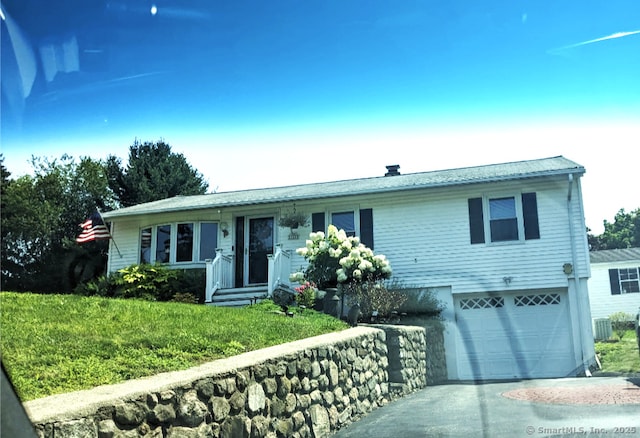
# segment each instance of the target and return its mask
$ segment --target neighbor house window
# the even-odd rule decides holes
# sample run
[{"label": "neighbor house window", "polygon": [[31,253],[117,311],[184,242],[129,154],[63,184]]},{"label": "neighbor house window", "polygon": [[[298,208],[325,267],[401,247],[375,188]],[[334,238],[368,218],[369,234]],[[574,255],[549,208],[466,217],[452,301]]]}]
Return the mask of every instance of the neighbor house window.
[{"label": "neighbor house window", "polygon": [[470,239],[472,244],[491,242],[504,242],[528,240],[540,238],[538,218],[537,198],[535,193],[525,193],[518,196],[481,197],[468,199],[468,204]]},{"label": "neighbor house window", "polygon": [[636,267],[634,268],[630,268],[610,269],[609,271],[611,290],[612,295],[632,293],[640,293],[640,268]]}]

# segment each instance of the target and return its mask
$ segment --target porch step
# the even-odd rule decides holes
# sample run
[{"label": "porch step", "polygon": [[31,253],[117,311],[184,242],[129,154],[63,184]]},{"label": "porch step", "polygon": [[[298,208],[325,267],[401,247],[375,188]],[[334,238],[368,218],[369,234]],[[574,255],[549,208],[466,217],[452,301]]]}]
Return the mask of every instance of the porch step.
[{"label": "porch step", "polygon": [[204,304],[210,305],[221,306],[241,307],[254,303],[259,302],[266,298],[267,294],[267,286],[262,287],[252,287],[238,288],[220,289],[212,296],[212,301]]}]

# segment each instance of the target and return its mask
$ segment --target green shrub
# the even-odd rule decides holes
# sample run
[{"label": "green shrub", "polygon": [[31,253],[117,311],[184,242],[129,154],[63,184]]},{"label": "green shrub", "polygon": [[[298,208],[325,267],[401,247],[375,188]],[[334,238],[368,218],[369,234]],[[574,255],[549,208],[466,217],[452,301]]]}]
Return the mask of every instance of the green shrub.
[{"label": "green shrub", "polygon": [[154,301],[167,301],[171,299],[174,293],[173,288],[177,279],[177,272],[163,265],[157,264],[135,264],[117,271],[121,275],[115,277],[115,283],[119,286],[116,292],[116,297],[121,298],[136,298]]},{"label": "green shrub", "polygon": [[99,277],[95,279],[79,285],[74,289],[74,293],[78,295],[124,298],[135,298],[156,301],[176,301],[193,303],[204,302],[205,277],[206,275],[204,269],[175,270],[160,264],[134,264],[108,275]]},{"label": "green shrub", "polygon": [[75,287],[73,293],[77,295],[91,296],[114,297],[116,293],[117,286],[114,280],[114,276],[101,275],[95,279],[82,283]]},{"label": "green shrub", "polygon": [[360,311],[360,316],[363,321],[371,318],[376,312],[378,317],[385,318],[391,316],[392,313],[399,310],[407,298],[406,295],[396,290],[390,290],[382,281],[367,281],[363,282],[351,283],[343,285],[343,292],[346,296],[348,303],[352,305],[358,304]]},{"label": "green shrub", "polygon": [[411,315],[422,316],[439,319],[445,306],[436,296],[432,289],[418,286],[411,286],[405,285],[401,282],[395,282],[387,286],[391,289],[400,291],[406,296],[406,300],[400,308],[400,311]]},{"label": "green shrub", "polygon": [[206,277],[206,273],[204,269],[184,269],[180,270],[176,270],[177,277],[173,286],[176,295],[179,294],[189,294],[195,297],[196,303],[204,303],[205,297]]},{"label": "green shrub", "polygon": [[612,328],[620,340],[622,339],[626,332],[626,331],[634,329],[634,321],[635,317],[633,315],[623,312],[617,312],[609,316],[612,326]]},{"label": "green shrub", "polygon": [[198,298],[191,293],[189,293],[177,292],[170,301],[172,302],[176,302],[190,304],[197,304],[198,302]]}]

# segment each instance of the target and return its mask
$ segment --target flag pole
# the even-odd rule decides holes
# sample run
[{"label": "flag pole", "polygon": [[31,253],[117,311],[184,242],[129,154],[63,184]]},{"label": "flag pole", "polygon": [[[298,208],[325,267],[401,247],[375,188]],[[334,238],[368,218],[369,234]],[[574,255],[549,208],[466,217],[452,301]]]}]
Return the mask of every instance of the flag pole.
[{"label": "flag pole", "polygon": [[113,243],[116,250],[121,259],[123,257],[118,247],[116,242],[111,233],[110,228],[111,227],[107,226],[98,207],[96,207],[96,210],[101,220],[107,229],[110,239]]}]

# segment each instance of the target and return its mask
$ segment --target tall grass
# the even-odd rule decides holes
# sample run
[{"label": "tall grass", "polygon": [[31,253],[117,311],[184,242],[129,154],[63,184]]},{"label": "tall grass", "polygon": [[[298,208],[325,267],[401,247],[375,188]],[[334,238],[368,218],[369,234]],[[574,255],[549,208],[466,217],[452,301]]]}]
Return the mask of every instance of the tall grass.
[{"label": "tall grass", "polygon": [[50,295],[4,292],[0,294],[1,349],[3,361],[21,399],[28,400],[54,394],[109,384],[166,371],[185,369],[209,361],[253,350],[347,328],[344,323],[332,317],[309,310],[290,319],[277,312],[277,306],[265,304],[242,308],[230,308],[185,304],[113,299],[67,295]]},{"label": "tall grass", "polygon": [[627,373],[640,373],[640,354],[638,347],[636,335],[633,330],[627,330],[621,339],[614,341],[595,342],[595,352],[599,355],[602,366],[602,372]]}]

